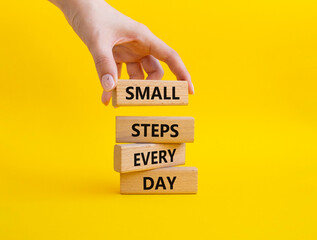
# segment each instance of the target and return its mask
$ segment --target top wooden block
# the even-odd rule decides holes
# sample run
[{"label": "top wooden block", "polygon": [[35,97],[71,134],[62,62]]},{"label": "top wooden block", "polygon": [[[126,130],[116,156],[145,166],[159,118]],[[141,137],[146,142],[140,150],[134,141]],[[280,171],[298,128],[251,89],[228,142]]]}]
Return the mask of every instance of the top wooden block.
[{"label": "top wooden block", "polygon": [[173,81],[151,80],[118,80],[116,89],[112,92],[112,103],[114,107],[123,106],[131,106],[150,105],[154,106],[167,105],[188,105],[188,83],[185,81]]}]

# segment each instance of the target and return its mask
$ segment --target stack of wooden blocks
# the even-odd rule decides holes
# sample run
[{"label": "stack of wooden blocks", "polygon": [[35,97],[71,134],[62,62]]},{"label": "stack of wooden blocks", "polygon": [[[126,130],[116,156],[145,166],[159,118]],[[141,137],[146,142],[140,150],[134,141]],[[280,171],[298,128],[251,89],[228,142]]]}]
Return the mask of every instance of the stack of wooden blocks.
[{"label": "stack of wooden blocks", "polygon": [[[118,116],[116,119],[116,143],[133,143],[131,144],[117,144],[114,148],[114,170],[120,173],[120,194],[170,194],[193,193],[197,192],[198,173],[196,167],[174,167],[177,165],[181,165],[185,164],[185,143],[194,142],[194,118],[190,117],[134,117]],[[154,106],[163,105],[188,105],[188,86],[186,81],[162,81],[128,80],[119,80],[116,89],[113,93],[113,104],[115,107],[122,106],[131,106],[150,105]]]}]

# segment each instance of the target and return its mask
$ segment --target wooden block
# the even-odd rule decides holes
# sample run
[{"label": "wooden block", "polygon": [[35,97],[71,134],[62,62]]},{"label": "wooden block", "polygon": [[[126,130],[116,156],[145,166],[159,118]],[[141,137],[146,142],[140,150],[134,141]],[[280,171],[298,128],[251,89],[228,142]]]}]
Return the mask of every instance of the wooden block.
[{"label": "wooden block", "polygon": [[196,167],[169,167],[167,168],[161,168],[152,170],[120,174],[120,194],[168,194],[191,193],[197,193],[198,172]]},{"label": "wooden block", "polygon": [[139,142],[146,143],[144,142],[157,143],[173,143],[194,142],[194,118],[190,117],[136,117],[116,116],[116,142],[121,143],[132,143]]},{"label": "wooden block", "polygon": [[185,81],[173,81],[151,80],[118,80],[116,89],[112,93],[112,103],[114,107],[123,106],[129,106],[150,105],[154,106],[165,105],[188,105],[188,83]]},{"label": "wooden block", "polygon": [[146,170],[164,167],[167,167],[185,164],[185,143],[180,144],[121,144],[115,145],[114,150],[114,167],[115,171],[122,173],[127,172]]}]

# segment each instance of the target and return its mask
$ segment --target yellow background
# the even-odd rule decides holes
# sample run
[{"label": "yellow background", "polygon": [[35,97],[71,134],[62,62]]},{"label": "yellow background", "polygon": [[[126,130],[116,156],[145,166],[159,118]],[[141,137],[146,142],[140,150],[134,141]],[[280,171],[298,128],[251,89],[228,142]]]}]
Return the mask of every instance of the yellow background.
[{"label": "yellow background", "polygon": [[[101,87],[89,52],[67,23],[60,11],[45,0],[18,1],[0,1],[0,239],[248,239],[317,239],[316,214],[317,186],[317,4],[315,0],[289,1],[252,1],[162,0],[158,1],[132,0],[110,0],[111,5],[132,18],[147,25],[154,33],[179,52],[190,72],[195,85],[196,94],[191,96],[189,107],[135,107],[115,109],[103,106],[100,101]],[[113,171],[113,152],[116,115],[140,115],[193,116],[196,121],[195,144],[188,144],[186,165],[199,167],[199,191],[197,195],[137,196],[120,196],[119,191],[119,174]],[[165,66],[165,79],[175,79]]]}]

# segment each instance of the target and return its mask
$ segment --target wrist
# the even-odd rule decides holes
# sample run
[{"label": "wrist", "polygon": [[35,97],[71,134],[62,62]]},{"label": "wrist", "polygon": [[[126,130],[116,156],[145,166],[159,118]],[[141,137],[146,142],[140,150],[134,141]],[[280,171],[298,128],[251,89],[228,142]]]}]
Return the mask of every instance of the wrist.
[{"label": "wrist", "polygon": [[63,13],[65,8],[66,10],[66,6],[70,4],[70,2],[73,2],[73,0],[47,0],[56,6],[57,6]]},{"label": "wrist", "polygon": [[73,26],[73,21],[75,16],[81,8],[85,8],[85,5],[89,4],[95,0],[48,0],[60,9],[63,13],[65,17],[71,26]]},{"label": "wrist", "polygon": [[71,17],[71,13],[74,12],[76,12],[78,8],[79,8],[83,5],[86,5],[93,1],[94,0],[47,0],[49,1],[59,8],[64,14],[67,17]]}]

